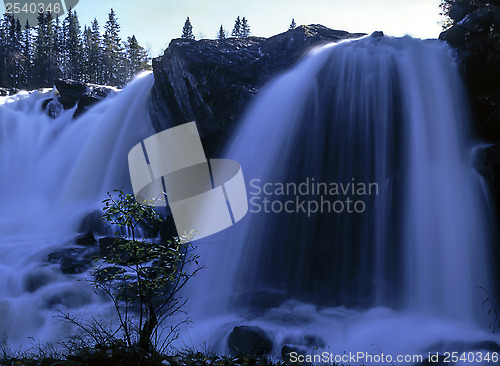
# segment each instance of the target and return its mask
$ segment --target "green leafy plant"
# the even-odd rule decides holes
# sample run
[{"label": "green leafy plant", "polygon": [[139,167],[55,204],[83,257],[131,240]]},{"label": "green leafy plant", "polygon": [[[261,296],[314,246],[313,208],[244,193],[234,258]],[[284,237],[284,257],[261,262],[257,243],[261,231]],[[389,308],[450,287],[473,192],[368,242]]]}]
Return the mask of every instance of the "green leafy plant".
[{"label": "green leafy plant", "polygon": [[[105,328],[100,321],[96,321],[90,326],[84,326],[74,318],[65,316],[66,319],[75,324],[97,345],[115,343],[119,339],[128,349],[132,349],[139,364],[143,358],[154,358],[162,353],[178,336],[179,327],[190,320],[187,319],[171,324],[172,315],[181,312],[187,300],[182,298],[179,293],[185,286],[202,268],[198,261],[198,255],[194,254],[192,245],[177,237],[165,242],[154,239],[145,239],[138,235],[141,225],[159,224],[162,219],[154,207],[138,203],[133,196],[118,190],[103,201],[104,205],[102,219],[112,227],[118,228],[114,238],[106,249],[101,246],[102,263],[91,271],[90,281],[96,289],[105,293],[112,301],[119,323],[113,328]],[[190,238],[195,234],[191,233]]]}]

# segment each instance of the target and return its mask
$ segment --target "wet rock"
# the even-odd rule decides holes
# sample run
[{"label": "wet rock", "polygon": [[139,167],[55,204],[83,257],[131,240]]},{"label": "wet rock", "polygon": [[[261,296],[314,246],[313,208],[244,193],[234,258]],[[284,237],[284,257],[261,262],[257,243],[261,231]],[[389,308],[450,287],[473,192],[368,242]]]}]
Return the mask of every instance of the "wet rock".
[{"label": "wet rock", "polygon": [[270,353],[273,348],[273,342],[269,336],[262,328],[254,326],[238,326],[233,329],[228,338],[228,346],[231,352],[232,353],[238,355],[265,355]]},{"label": "wet rock", "polygon": [[384,37],[384,33],[381,31],[377,31],[373,32],[370,36],[375,38],[379,38]]},{"label": "wet rock", "polygon": [[57,79],[54,83],[59,93],[58,101],[63,105],[65,109],[69,109],[74,108],[78,103],[78,106],[75,112],[75,117],[86,111],[90,106],[104,99],[108,96],[115,93],[117,89],[112,87],[102,86],[80,82],[69,79]]},{"label": "wet rock", "polygon": [[441,34],[439,38],[445,41],[454,48],[462,75],[469,94],[477,133],[481,138],[492,142],[500,139],[500,116],[497,105],[500,98],[500,75],[498,71],[500,67],[500,49],[497,44],[500,36],[500,3],[482,1],[474,2],[469,2],[454,1],[450,9],[450,16],[453,20],[452,26]]},{"label": "wet rock", "polygon": [[99,255],[99,249],[96,245],[95,247],[78,247],[64,248],[51,253],[47,256],[50,263],[58,263],[62,272],[66,274],[78,274],[83,272],[90,268],[94,259]]},{"label": "wet rock", "polygon": [[94,210],[96,211],[91,212],[84,217],[81,222],[78,231],[80,233],[84,233],[90,231],[97,234],[102,235],[106,235],[110,234],[109,225],[102,220],[102,216],[103,212],[99,210]]},{"label": "wet rock", "polygon": [[75,240],[76,242],[76,244],[83,246],[91,246],[97,244],[97,240],[95,238],[94,234],[90,231],[89,230],[86,234],[78,236]]}]

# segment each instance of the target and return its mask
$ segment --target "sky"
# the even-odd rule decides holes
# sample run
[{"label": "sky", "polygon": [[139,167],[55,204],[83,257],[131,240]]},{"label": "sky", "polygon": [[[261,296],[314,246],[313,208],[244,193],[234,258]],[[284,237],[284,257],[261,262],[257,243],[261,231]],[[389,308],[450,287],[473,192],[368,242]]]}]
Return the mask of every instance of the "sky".
[{"label": "sky", "polygon": [[265,37],[275,35],[287,30],[293,17],[298,25],[321,24],[330,28],[352,32],[369,33],[380,30],[389,35],[402,36],[407,34],[421,38],[437,38],[440,31],[439,0],[258,0],[133,0],[80,0],[75,9],[78,13],[81,25],[89,25],[95,17],[103,27],[111,7],[115,10],[121,26],[122,39],[135,34],[139,42],[150,51],[151,56],[163,54],[171,39],[180,37],[186,17],[190,17],[196,39],[205,38],[215,38],[221,25],[230,33],[237,16],[246,17],[251,28],[251,35]]}]

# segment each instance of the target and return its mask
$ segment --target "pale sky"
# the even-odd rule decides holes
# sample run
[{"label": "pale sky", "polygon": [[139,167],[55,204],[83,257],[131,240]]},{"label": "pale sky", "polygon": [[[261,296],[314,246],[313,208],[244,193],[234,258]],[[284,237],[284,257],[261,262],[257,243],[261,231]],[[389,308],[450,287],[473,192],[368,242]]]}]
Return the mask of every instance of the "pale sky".
[{"label": "pale sky", "polygon": [[82,25],[91,23],[95,16],[102,27],[106,20],[110,8],[114,8],[122,28],[122,38],[135,34],[141,44],[151,51],[152,56],[161,55],[171,39],[180,37],[186,17],[190,17],[196,39],[205,38],[215,38],[221,23],[226,31],[231,32],[236,16],[247,17],[251,30],[251,35],[267,37],[286,31],[293,17],[298,25],[313,24],[321,24],[333,29],[369,33],[380,30],[389,35],[400,36],[407,34],[422,38],[437,38],[440,32],[439,0],[279,0],[151,0],[80,0],[75,9]]}]

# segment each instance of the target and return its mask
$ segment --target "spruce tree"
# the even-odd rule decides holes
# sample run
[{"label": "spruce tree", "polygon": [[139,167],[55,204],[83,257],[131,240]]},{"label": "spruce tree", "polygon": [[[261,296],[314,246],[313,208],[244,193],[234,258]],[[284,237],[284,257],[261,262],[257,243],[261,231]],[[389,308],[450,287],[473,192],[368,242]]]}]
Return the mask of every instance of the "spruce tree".
[{"label": "spruce tree", "polygon": [[53,50],[57,65],[60,67],[64,65],[65,61],[65,40],[63,28],[63,25],[60,20],[59,15],[56,15],[54,26],[54,39],[53,43],[55,45]]},{"label": "spruce tree", "polygon": [[193,28],[189,17],[187,17],[187,18],[184,25],[181,38],[186,39],[195,39],[195,37],[193,33]]},{"label": "spruce tree", "polygon": [[7,86],[8,79],[7,62],[8,57],[7,53],[8,43],[7,25],[8,23],[6,19],[10,15],[6,14],[2,18],[0,22],[0,86]]},{"label": "spruce tree", "polygon": [[235,22],[233,29],[231,33],[232,37],[240,38],[241,36],[241,29],[242,23],[240,17],[238,16]]},{"label": "spruce tree", "polygon": [[85,26],[83,33],[83,72],[82,77],[84,82],[91,82],[90,59],[91,50],[92,44],[92,32],[89,27]]},{"label": "spruce tree", "polygon": [[17,88],[21,86],[22,82],[22,67],[23,63],[22,58],[22,40],[23,36],[22,31],[22,27],[19,19],[11,17],[10,19],[9,30],[8,34],[10,39],[8,53],[7,52],[8,59],[7,66],[8,68],[9,86]]},{"label": "spruce tree", "polygon": [[141,46],[139,44],[134,34],[132,37],[128,37],[127,43],[128,75],[129,80],[138,73],[148,68],[148,56],[146,50]]},{"label": "spruce tree", "polygon": [[250,27],[246,18],[244,17],[243,17],[241,22],[241,26],[240,37],[243,38],[248,38],[250,34]]},{"label": "spruce tree", "polygon": [[34,87],[49,87],[53,85],[53,81],[55,78],[60,76],[58,66],[54,54],[54,38],[53,19],[51,13],[40,13],[37,18],[38,24],[37,34],[35,42],[34,67],[33,66],[34,82]]},{"label": "spruce tree", "polygon": [[293,17],[292,20],[292,21],[290,25],[289,30],[292,30],[296,28],[297,26],[295,21]]},{"label": "spruce tree", "polygon": [[101,41],[101,37],[98,20],[94,19],[91,26],[91,42],[89,51],[88,70],[90,82],[99,84],[103,83],[102,68],[101,64],[102,56]]},{"label": "spruce tree", "polygon": [[78,80],[83,72],[83,49],[81,37],[81,29],[77,14],[70,9],[64,23],[64,32],[65,34],[64,45],[66,57],[66,76],[72,79]]},{"label": "spruce tree", "polygon": [[32,29],[27,19],[23,32],[23,41],[22,39],[23,47],[23,76],[22,85],[25,89],[31,87],[32,83],[32,78],[33,56],[33,50],[32,48],[33,44],[33,40]]},{"label": "spruce tree", "polygon": [[114,10],[112,8],[108,16],[108,20],[104,26],[105,30],[103,38],[102,56],[103,76],[103,82],[109,85],[122,86],[125,81],[125,70],[124,53],[121,39],[119,34],[120,30],[120,26]]},{"label": "spruce tree", "polygon": [[226,38],[226,34],[225,29],[224,31],[222,24],[219,30],[218,35],[219,36],[217,36],[219,40],[225,40]]},{"label": "spruce tree", "polygon": [[8,87],[16,87],[17,81],[17,58],[19,50],[19,43],[16,20],[12,14],[5,14],[0,25],[2,37],[2,60],[0,74],[0,78],[3,86]]}]

